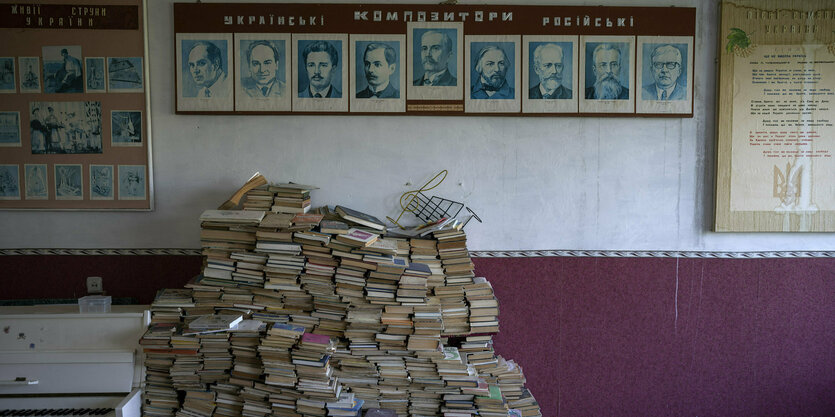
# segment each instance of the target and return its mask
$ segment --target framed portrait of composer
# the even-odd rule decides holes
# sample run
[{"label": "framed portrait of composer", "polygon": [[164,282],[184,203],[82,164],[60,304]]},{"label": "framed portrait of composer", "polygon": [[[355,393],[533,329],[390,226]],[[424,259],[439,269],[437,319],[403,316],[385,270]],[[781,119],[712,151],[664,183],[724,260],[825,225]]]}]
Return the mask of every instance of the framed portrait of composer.
[{"label": "framed portrait of composer", "polygon": [[178,33],[176,37],[176,49],[177,111],[232,111],[234,107],[233,87],[234,67],[230,62],[233,38],[232,34],[190,33]]},{"label": "framed portrait of composer", "polygon": [[411,81],[407,85],[407,95],[409,99],[428,100],[462,100],[465,87],[463,48],[463,24],[459,22],[408,22],[407,27],[407,40],[409,63],[407,70],[407,79]]},{"label": "framed portrait of composer", "polygon": [[578,109],[578,77],[577,73],[578,55],[578,36],[570,35],[538,35],[534,36],[523,36],[523,60],[522,83],[523,87],[522,106],[524,113],[576,113]]},{"label": "framed portrait of composer", "polygon": [[693,37],[660,37],[638,36],[637,41],[636,55],[637,63],[636,87],[640,89],[636,96],[636,113],[671,113],[686,114],[692,112],[693,86]]},{"label": "framed portrait of composer", "polygon": [[290,34],[246,34],[236,33],[234,37],[235,43],[235,111],[289,111],[291,107],[290,68]]},{"label": "framed portrait of composer", "polygon": [[292,38],[293,50],[292,54],[295,60],[292,75],[293,82],[292,101],[294,111],[323,111],[348,112],[348,69],[345,63],[348,53],[348,34],[328,34],[308,33],[306,34],[293,34]]},{"label": "framed portrait of composer", "polygon": [[599,113],[632,113],[634,109],[635,98],[634,77],[634,36],[580,36],[580,89],[583,94],[580,98],[579,107],[580,112]]},{"label": "framed portrait of composer", "polygon": [[353,71],[350,81],[350,107],[352,112],[405,112],[405,88],[406,73],[404,63],[405,35],[351,35],[350,67]]},{"label": "framed portrait of composer", "polygon": [[467,71],[468,75],[465,96],[465,108],[467,112],[478,113],[518,113],[521,108],[521,58],[521,37],[517,35],[471,35],[465,37]]}]

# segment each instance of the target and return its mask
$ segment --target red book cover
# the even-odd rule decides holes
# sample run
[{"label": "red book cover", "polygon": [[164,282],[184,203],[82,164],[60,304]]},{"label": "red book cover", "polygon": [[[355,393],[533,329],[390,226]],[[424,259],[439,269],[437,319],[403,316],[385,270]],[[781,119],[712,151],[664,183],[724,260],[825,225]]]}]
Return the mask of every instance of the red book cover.
[{"label": "red book cover", "polygon": [[305,333],[302,337],[302,343],[330,344],[330,337],[326,335],[322,335],[313,333]]}]

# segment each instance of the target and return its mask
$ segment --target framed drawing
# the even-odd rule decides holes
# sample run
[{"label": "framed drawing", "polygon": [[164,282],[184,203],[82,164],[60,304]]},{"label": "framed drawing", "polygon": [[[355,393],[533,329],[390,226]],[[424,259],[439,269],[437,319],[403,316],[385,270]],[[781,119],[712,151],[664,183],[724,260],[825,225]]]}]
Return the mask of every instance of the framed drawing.
[{"label": "framed drawing", "polygon": [[634,79],[634,71],[635,65],[633,57],[634,37],[628,36],[582,36],[580,40],[581,46],[580,67],[581,71],[580,90],[584,93],[579,102],[580,112],[605,113],[632,113],[634,109],[635,96]]},{"label": "framed drawing", "polygon": [[523,67],[528,69],[522,72],[523,85],[522,100],[523,112],[530,113],[576,113],[578,109],[578,78],[577,74],[578,56],[578,36],[538,36],[523,36]]},{"label": "framed drawing", "polygon": [[408,79],[412,81],[407,84],[407,93],[410,98],[426,100],[459,100],[463,99],[464,83],[464,68],[463,45],[464,32],[462,23],[430,22],[411,22],[407,25],[408,49],[407,53],[411,63],[408,67]]},{"label": "framed drawing", "polygon": [[[144,90],[143,61],[143,57],[107,57],[107,85],[110,92],[141,92]],[[97,79],[102,79],[102,77],[94,77]]]},{"label": "framed drawing", "polygon": [[48,196],[49,182],[48,169],[46,164],[25,164],[25,181],[25,198],[28,200],[47,200]]},{"label": "framed drawing", "polygon": [[835,1],[769,0],[761,1],[745,0],[722,3],[720,33],[725,42],[719,53],[719,81],[716,208],[715,230],[725,232],[835,232],[835,188],[831,185],[835,172],[835,131],[832,106],[835,91]]},{"label": "framed drawing", "polygon": [[16,93],[17,91],[15,80],[16,78],[15,57],[0,57],[0,93]]},{"label": "framed drawing", "polygon": [[640,92],[636,94],[636,107],[638,113],[692,113],[693,99],[693,75],[692,71],[693,53],[693,37],[645,37],[639,36],[637,43],[637,63],[636,88],[640,88]]},{"label": "framed drawing", "polygon": [[22,147],[20,120],[20,112],[14,111],[0,111],[0,147]]},{"label": "framed drawing", "polygon": [[325,111],[348,112],[348,69],[345,64],[345,59],[348,55],[348,34],[294,34],[292,38],[293,46],[293,56],[296,63],[293,67],[292,75],[293,83],[292,104],[294,111]]},{"label": "framed drawing", "polygon": [[106,66],[104,57],[84,57],[84,73],[86,78],[85,89],[86,93],[102,93],[107,92]]},{"label": "framed drawing", "polygon": [[465,37],[465,60],[468,70],[468,83],[465,98],[465,110],[474,113],[518,113],[521,108],[521,64],[521,37],[516,35],[473,35]]},{"label": "framed drawing", "polygon": [[205,110],[232,111],[234,106],[232,80],[234,76],[230,62],[232,47],[232,34],[177,34],[176,54],[177,110]]},{"label": "framed drawing", "polygon": [[[32,5],[10,4],[9,13],[0,14],[0,33],[5,41],[0,46],[0,90],[7,92],[0,104],[0,210],[124,210],[145,211],[153,209],[153,186],[147,50],[146,4],[144,0],[111,0],[106,3],[83,7],[85,17],[67,18],[80,10],[78,5],[66,3],[37,4],[37,19],[31,16]],[[124,167],[124,184],[120,184],[118,167]]]},{"label": "framed drawing", "polygon": [[36,56],[31,57],[19,57],[20,73],[20,93],[41,93],[41,85],[40,76],[41,72],[40,65],[40,58]]},{"label": "framed drawing", "polygon": [[235,111],[289,111],[291,107],[291,91],[288,84],[290,71],[290,34],[235,34],[234,40],[236,48],[235,55],[236,68]]},{"label": "framed drawing", "polygon": [[353,75],[350,80],[350,111],[363,112],[405,112],[405,92],[404,87],[405,75],[404,56],[406,35],[351,35],[350,67],[353,71]]}]

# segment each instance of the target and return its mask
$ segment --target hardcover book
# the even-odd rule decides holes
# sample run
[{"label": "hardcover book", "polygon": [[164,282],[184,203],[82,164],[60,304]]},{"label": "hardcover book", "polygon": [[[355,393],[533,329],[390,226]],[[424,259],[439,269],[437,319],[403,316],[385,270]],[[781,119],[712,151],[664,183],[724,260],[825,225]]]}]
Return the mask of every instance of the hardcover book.
[{"label": "hardcover book", "polygon": [[380,231],[385,230],[385,223],[384,223],[375,217],[343,206],[336,206],[334,210],[343,218],[345,219]]}]

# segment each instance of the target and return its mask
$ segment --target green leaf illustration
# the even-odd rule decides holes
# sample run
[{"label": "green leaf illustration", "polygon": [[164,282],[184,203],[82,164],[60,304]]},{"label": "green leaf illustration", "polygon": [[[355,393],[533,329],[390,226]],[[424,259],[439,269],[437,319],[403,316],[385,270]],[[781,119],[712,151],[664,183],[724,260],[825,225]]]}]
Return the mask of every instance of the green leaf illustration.
[{"label": "green leaf illustration", "polygon": [[751,42],[747,34],[742,30],[738,28],[731,28],[731,33],[727,36],[728,42],[726,46],[726,50],[728,53],[732,53],[735,45],[741,50],[745,50],[749,46]]}]

